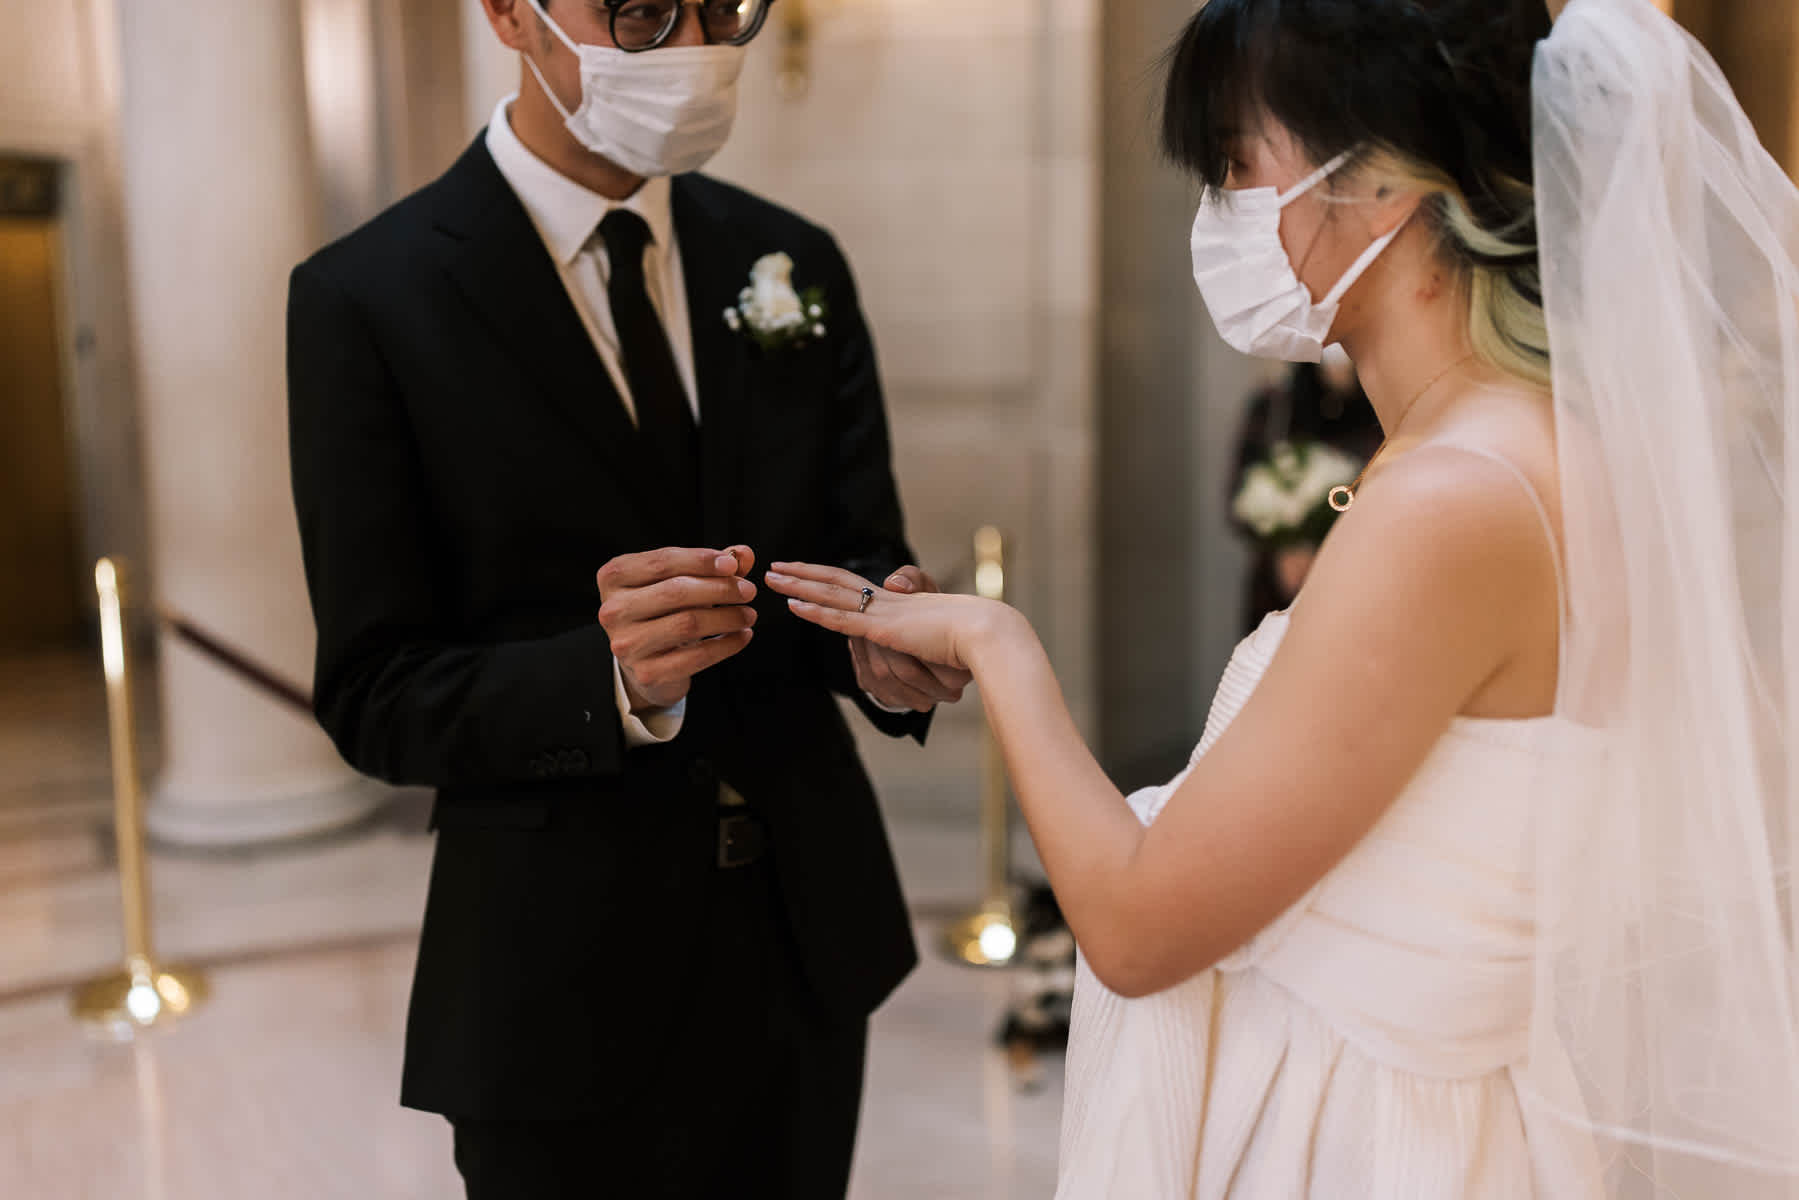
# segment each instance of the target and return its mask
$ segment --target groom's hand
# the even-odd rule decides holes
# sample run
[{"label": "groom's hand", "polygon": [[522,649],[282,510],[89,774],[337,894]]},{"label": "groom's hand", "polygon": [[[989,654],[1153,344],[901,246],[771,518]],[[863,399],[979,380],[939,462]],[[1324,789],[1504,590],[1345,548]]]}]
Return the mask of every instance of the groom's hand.
[{"label": "groom's hand", "polygon": [[[921,660],[854,637],[850,646],[859,686],[885,708],[928,712],[938,704],[959,702],[973,676],[968,672]],[[929,573],[916,566],[906,566],[895,572],[884,582],[885,589],[902,593],[941,592]]]},{"label": "groom's hand", "polygon": [[606,630],[633,709],[661,709],[675,704],[687,696],[693,676],[737,654],[749,643],[757,614],[748,605],[757,588],[743,577],[755,564],[751,549],[739,546],[726,550],[668,548],[616,557],[599,570],[597,579],[602,602],[598,620]]}]

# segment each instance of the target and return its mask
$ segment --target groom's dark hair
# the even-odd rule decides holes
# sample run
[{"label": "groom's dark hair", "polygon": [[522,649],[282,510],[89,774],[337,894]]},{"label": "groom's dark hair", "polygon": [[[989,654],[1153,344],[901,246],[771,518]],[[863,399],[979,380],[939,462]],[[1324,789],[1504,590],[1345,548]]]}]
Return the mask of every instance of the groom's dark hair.
[{"label": "groom's dark hair", "polygon": [[1189,22],[1169,55],[1161,140],[1167,155],[1212,188],[1224,187],[1234,138],[1263,113],[1277,121],[1320,166],[1347,152],[1355,155],[1345,176],[1364,168],[1421,188],[1445,259],[1464,273],[1471,293],[1471,335],[1482,356],[1515,374],[1546,383],[1549,370],[1536,243],[1530,86],[1534,49],[1552,27],[1545,0],[1208,0]]}]

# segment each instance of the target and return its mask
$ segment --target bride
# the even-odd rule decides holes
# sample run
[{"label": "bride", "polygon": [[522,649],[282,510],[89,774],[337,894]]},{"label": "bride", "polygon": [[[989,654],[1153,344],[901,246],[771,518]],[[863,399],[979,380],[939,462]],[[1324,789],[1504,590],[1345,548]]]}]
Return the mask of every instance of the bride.
[{"label": "bride", "polygon": [[1196,281],[1224,339],[1246,353],[1314,362],[1331,342],[1352,355],[1389,439],[1364,476],[1336,493],[1346,508],[1293,609],[1272,615],[1234,653],[1189,769],[1165,786],[1122,797],[1081,742],[1037,638],[1017,611],[972,597],[898,594],[833,568],[777,563],[768,580],[805,620],[974,673],[1052,884],[1081,948],[1059,1195],[1077,1200],[1177,1197],[1791,1197],[1799,1193],[1799,1048],[1789,867],[1799,835],[1789,737],[1799,700],[1799,534],[1784,497],[1799,475],[1799,195],[1762,148],[1711,60],[1646,0],[1571,0],[1553,27],[1541,0],[1209,0],[1183,32],[1171,58],[1163,132],[1167,151],[1206,185],[1191,239]]}]

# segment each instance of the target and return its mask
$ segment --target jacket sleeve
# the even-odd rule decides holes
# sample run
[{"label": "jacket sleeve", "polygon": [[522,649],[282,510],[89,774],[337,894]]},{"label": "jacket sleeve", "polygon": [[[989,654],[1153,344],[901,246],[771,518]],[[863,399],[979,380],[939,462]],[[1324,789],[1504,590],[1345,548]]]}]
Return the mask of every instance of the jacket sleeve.
[{"label": "jacket sleeve", "polygon": [[[832,562],[879,584],[896,569],[917,562],[906,538],[896,482],[893,474],[888,426],[874,347],[847,261],[834,241],[828,245],[831,283],[826,286],[828,337],[836,357],[833,380],[837,396],[831,410],[840,418],[833,435],[835,454],[830,509],[842,517],[836,524]],[[856,683],[847,645],[841,636],[818,629],[812,643],[816,665],[831,689],[853,700],[879,730],[893,737],[911,736],[922,743],[928,730],[931,714],[885,712],[871,702]]]},{"label": "jacket sleeve", "polygon": [[308,588],[318,633],[314,704],[318,719],[348,762],[362,772],[397,784],[454,787],[608,774],[621,769],[622,733],[614,695],[609,639],[599,624],[539,640],[474,645],[457,638],[440,598],[447,592],[436,569],[438,532],[429,510],[427,481],[411,423],[369,324],[351,295],[315,262],[296,268],[290,282],[288,321],[289,432],[293,488]]}]

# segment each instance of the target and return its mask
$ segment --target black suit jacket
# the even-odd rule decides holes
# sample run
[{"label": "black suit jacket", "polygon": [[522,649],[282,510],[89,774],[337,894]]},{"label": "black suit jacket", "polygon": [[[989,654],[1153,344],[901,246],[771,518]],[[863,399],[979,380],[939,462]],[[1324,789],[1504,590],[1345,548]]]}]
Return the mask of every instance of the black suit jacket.
[{"label": "black suit jacket", "polygon": [[[683,732],[669,745],[626,750],[616,707],[608,637],[597,623],[596,570],[615,555],[657,547],[657,481],[644,470],[627,413],[526,212],[479,139],[444,177],[297,268],[291,277],[288,362],[293,485],[318,636],[315,688],[318,718],[352,766],[392,783],[435,786],[438,835],[408,1027],[403,1102],[464,1117],[528,1117],[600,1112],[630,1095],[633,1078],[659,1067],[671,996],[684,992],[716,855],[716,785],[727,780],[759,809],[770,828],[778,883],[810,985],[835,1019],[861,1021],[916,963],[910,926],[873,793],[831,692],[854,696],[885,732],[924,737],[923,718],[882,714],[860,696],[843,641],[798,621],[764,588],[755,640],[738,657],[696,679]],[[671,194],[692,320],[701,420],[705,544],[749,544],[759,558],[839,562],[877,579],[912,558],[904,539],[874,353],[846,261],[828,234],[786,211],[712,179],[678,177]],[[790,253],[798,286],[822,286],[831,307],[827,336],[800,349],[763,354],[722,320],[762,254]]]}]

